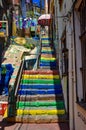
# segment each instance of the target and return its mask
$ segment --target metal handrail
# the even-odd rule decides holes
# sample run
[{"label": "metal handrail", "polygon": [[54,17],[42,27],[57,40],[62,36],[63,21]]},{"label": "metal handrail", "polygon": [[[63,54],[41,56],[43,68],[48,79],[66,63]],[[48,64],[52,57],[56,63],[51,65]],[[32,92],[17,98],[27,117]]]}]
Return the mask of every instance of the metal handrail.
[{"label": "metal handrail", "polygon": [[18,73],[19,73],[17,76],[17,82],[14,95],[16,96],[17,95],[17,91],[19,86],[22,74],[22,72],[24,64],[24,60],[22,60],[22,62]]}]

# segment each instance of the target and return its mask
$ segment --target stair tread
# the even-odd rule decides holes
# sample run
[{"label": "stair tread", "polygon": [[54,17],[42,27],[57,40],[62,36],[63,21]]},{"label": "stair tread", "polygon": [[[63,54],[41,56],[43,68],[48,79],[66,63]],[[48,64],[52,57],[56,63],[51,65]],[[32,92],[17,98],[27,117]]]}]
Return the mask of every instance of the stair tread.
[{"label": "stair tread", "polygon": [[18,100],[22,100],[23,102],[23,100],[27,101],[31,100],[30,101],[43,100],[57,100],[58,101],[63,100],[62,94],[56,95],[55,94],[49,95],[51,94],[45,95],[41,95],[37,94],[39,95],[20,95],[16,96],[18,97]]},{"label": "stair tread", "polygon": [[30,107],[32,106],[28,107],[30,106],[23,106],[25,107],[21,107],[17,109],[18,111],[18,109],[23,110],[58,110],[56,111],[61,110],[65,110],[65,108],[63,107],[57,108],[57,106],[43,106],[35,107],[37,106]]}]

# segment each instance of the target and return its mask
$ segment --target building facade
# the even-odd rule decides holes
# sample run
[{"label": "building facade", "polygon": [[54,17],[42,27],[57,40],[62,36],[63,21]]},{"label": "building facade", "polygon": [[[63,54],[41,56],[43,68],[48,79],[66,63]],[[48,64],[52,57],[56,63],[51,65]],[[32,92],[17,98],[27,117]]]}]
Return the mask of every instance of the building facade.
[{"label": "building facade", "polygon": [[59,57],[59,65],[60,77],[61,75],[63,89],[65,102],[66,109],[69,121],[70,130],[85,130],[86,128],[86,78],[85,80],[86,74],[86,59],[86,34],[86,0],[56,0],[54,1],[55,9],[55,22],[56,32],[57,50],[57,55],[59,54],[58,59]]}]

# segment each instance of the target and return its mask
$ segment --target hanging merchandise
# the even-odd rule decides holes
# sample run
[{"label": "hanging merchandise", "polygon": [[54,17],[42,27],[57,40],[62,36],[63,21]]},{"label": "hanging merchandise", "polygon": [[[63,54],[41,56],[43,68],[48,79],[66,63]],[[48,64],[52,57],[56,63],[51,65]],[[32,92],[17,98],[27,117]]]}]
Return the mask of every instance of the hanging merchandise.
[{"label": "hanging merchandise", "polygon": [[30,3],[30,0],[26,0],[26,3]]},{"label": "hanging merchandise", "polygon": [[23,23],[22,28],[24,28],[25,30],[27,21],[26,19],[23,19]]},{"label": "hanging merchandise", "polygon": [[22,29],[23,24],[22,19],[23,18],[20,18],[19,23],[19,28]]},{"label": "hanging merchandise", "polygon": [[31,26],[31,32],[35,32],[35,26]]},{"label": "hanging merchandise", "polygon": [[2,28],[2,23],[0,21],[0,28]]},{"label": "hanging merchandise", "polygon": [[36,6],[40,8],[40,6],[43,10],[44,6],[44,0],[32,0],[32,3],[36,5]]},{"label": "hanging merchandise", "polygon": [[21,2],[22,11],[22,15],[23,19],[26,18],[26,2],[27,1],[23,0]]}]

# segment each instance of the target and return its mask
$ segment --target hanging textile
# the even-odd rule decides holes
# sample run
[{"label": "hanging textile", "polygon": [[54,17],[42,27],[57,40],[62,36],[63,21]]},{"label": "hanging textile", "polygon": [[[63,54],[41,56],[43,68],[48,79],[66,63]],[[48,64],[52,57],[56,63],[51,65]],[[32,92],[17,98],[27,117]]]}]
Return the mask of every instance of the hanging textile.
[{"label": "hanging textile", "polygon": [[26,0],[26,3],[30,3],[30,0]]},{"label": "hanging textile", "polygon": [[38,7],[43,9],[44,7],[44,0],[32,0],[32,3]]},{"label": "hanging textile", "polygon": [[21,3],[22,13],[22,17],[25,18],[26,18],[26,0],[22,0]]}]

